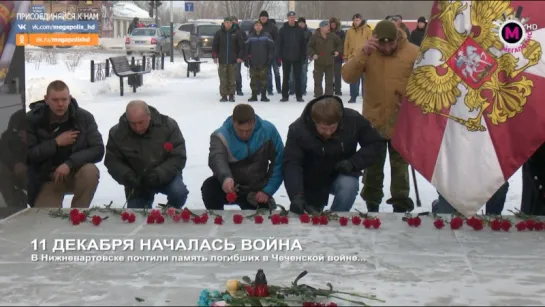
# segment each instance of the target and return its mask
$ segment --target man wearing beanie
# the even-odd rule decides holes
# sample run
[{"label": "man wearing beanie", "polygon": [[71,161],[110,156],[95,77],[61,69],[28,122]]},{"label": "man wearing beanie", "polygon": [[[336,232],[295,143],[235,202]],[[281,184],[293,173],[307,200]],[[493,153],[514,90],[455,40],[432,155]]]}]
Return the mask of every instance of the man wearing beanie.
[{"label": "man wearing beanie", "polygon": [[233,26],[232,17],[226,17],[222,25],[221,29],[216,32],[212,46],[212,56],[214,60],[214,63],[219,63],[218,70],[220,81],[220,93],[221,97],[220,102],[226,102],[228,99],[231,103],[235,101],[234,94],[235,96],[236,86],[237,63],[242,63],[245,56],[244,55],[244,42],[241,36]]},{"label": "man wearing beanie", "polygon": [[418,46],[420,46],[424,37],[426,30],[427,26],[427,22],[425,17],[419,17],[417,22],[417,26],[415,30],[410,34],[409,41],[414,44]]},{"label": "man wearing beanie", "polygon": [[303,102],[302,95],[301,80],[302,62],[302,58],[306,56],[306,46],[304,30],[298,26],[295,12],[291,11],[287,14],[288,20],[279,32],[278,40],[276,44],[277,48],[277,62],[280,66],[283,62],[283,68],[282,97],[281,102],[287,102],[289,99],[289,77],[292,70],[294,71],[296,98],[298,102]]},{"label": "man wearing beanie", "polygon": [[[268,12],[264,10],[259,14],[259,20],[263,26],[263,32],[268,33],[271,37],[275,44],[278,38],[279,32],[277,27],[273,20],[269,19],[269,15]],[[272,71],[274,71],[274,80],[276,84],[276,89],[279,94],[281,90],[280,85],[281,84],[279,68],[275,59],[270,64],[267,72],[268,76],[267,83],[267,91],[269,95],[273,95],[273,76]]]},{"label": "man wearing beanie", "polygon": [[[358,13],[352,17],[353,22],[352,27],[347,31],[344,43],[344,58],[346,62],[352,58],[368,39],[372,37],[372,31],[370,27],[366,24],[365,20],[363,20],[361,15]],[[350,84],[350,99],[347,103],[355,103],[357,98],[359,94],[360,83],[363,83],[364,80],[363,73],[360,79],[359,77],[355,82]],[[363,90],[362,92],[362,98],[363,96]]]},{"label": "man wearing beanie", "polygon": [[325,20],[319,23],[320,28],[315,31],[310,40],[307,47],[308,52],[308,56],[313,58],[314,62],[314,69],[313,73],[314,85],[314,97],[316,98],[322,96],[324,92],[322,85],[322,81],[325,75],[325,95],[331,96],[334,92],[334,67],[336,57],[340,56],[342,52],[342,42],[340,37],[330,31],[330,26],[329,21]]},{"label": "man wearing beanie", "polygon": [[378,22],[373,31],[373,37],[354,51],[353,56],[342,68],[342,78],[349,83],[355,83],[365,72],[365,95],[362,113],[388,142],[384,144],[380,155],[375,164],[365,170],[363,178],[364,186],[360,194],[366,203],[369,212],[377,212],[384,196],[383,190],[384,168],[387,150],[389,155],[391,170],[391,183],[390,187],[391,197],[386,203],[391,204],[394,212],[411,212],[414,208],[414,204],[409,195],[410,187],[409,183],[408,164],[391,145],[390,141],[396,121],[402,99],[406,95],[405,90],[419,51],[418,47],[408,41],[405,34],[393,22],[385,20]]}]

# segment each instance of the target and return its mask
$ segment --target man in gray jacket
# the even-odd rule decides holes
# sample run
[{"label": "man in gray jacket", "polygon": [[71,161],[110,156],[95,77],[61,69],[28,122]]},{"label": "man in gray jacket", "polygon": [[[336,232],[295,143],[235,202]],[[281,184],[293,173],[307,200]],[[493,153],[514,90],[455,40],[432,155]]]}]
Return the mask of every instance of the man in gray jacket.
[{"label": "man in gray jacket", "polygon": [[183,181],[182,171],[186,164],[186,154],[185,141],[178,125],[174,119],[160,113],[154,108],[139,100],[134,100],[127,105],[125,114],[120,117],[119,123],[111,128],[106,148],[105,165],[113,179],[125,187],[128,208],[151,208],[155,194],[159,193],[167,195],[168,204],[177,208],[183,207],[187,199],[188,191]]},{"label": "man in gray jacket", "polygon": [[256,115],[253,108],[247,104],[238,104],[233,111],[233,115],[228,117],[222,126],[212,133],[210,141],[209,166],[215,175],[205,180],[201,189],[205,207],[209,210],[223,210],[226,200],[226,195],[234,192],[238,196],[235,203],[243,210],[257,209],[259,207],[275,207],[273,195],[278,189],[283,181],[282,172],[283,142],[275,126],[269,122]]}]

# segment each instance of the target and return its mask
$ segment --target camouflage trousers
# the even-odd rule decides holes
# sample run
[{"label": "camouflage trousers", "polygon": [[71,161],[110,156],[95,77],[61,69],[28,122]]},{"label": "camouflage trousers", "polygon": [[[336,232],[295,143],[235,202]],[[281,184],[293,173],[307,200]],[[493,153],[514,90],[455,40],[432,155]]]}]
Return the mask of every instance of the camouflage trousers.
[{"label": "camouflage trousers", "polygon": [[251,80],[250,85],[252,91],[252,95],[256,95],[260,94],[257,89],[261,88],[265,93],[267,83],[268,81],[268,67],[250,67],[250,76]]},{"label": "camouflage trousers", "polygon": [[409,196],[410,189],[410,185],[408,168],[408,164],[392,146],[389,140],[382,147],[375,163],[365,170],[362,181],[364,186],[360,194],[363,199],[367,204],[368,211],[373,212],[377,212],[384,196],[383,190],[384,172],[384,168],[387,150],[389,155],[391,174],[391,182],[390,186],[391,198],[386,202],[393,206],[394,212],[405,212],[414,210],[414,203]]},{"label": "camouflage trousers", "polygon": [[218,71],[220,82],[220,94],[222,97],[226,97],[230,95],[235,95],[236,87],[237,64],[219,64]]}]

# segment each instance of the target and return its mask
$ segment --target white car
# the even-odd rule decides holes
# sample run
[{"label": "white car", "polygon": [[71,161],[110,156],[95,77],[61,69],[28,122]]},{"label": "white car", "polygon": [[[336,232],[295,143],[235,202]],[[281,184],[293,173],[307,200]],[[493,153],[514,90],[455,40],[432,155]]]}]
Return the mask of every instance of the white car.
[{"label": "white car", "polygon": [[170,37],[159,28],[135,28],[131,33],[126,39],[125,44],[125,48],[128,55],[132,54],[133,52],[142,53],[153,53],[157,54],[166,53],[168,56],[170,52]]},{"label": "white car", "polygon": [[178,24],[174,24],[174,31],[173,40],[174,46],[177,50],[182,49],[190,50],[190,38],[194,28],[195,24],[206,23],[210,23],[208,22],[195,21],[193,22]]}]

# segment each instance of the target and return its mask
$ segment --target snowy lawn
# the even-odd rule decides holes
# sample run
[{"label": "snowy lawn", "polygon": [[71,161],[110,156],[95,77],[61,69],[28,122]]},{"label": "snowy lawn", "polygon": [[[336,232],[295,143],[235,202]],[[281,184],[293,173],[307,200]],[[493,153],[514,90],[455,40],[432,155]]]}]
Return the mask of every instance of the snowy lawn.
[{"label": "snowy lawn", "polygon": [[[215,64],[209,59],[201,68],[201,73],[194,77],[186,78],[186,66],[181,58],[176,58],[175,63],[165,62],[165,71],[155,71],[144,76],[144,85],[137,89],[137,93],[133,93],[129,86],[125,86],[125,97],[119,97],[119,80],[116,76],[92,84],[89,80],[91,60],[102,61],[111,56],[116,56],[120,54],[97,54],[85,56],[74,72],[69,71],[64,63],[67,54],[57,54],[57,64],[53,65],[44,62],[38,66],[31,63],[26,64],[27,104],[43,98],[47,86],[52,80],[61,79],[67,83],[74,98],[78,101],[80,106],[93,113],[106,144],[109,130],[116,123],[130,100],[140,99],[155,107],[162,113],[169,115],[177,121],[185,138],[188,156],[188,161],[183,173],[184,180],[190,192],[187,205],[191,209],[204,209],[200,189],[202,182],[211,175],[208,163],[209,136],[231,113],[235,103],[219,103],[219,81]],[[294,96],[289,103],[280,103],[280,94],[274,94],[269,103],[258,102],[253,104],[256,111],[261,117],[274,123],[285,141],[289,124],[299,117],[306,103],[296,103]],[[125,204],[123,187],[113,180],[102,163],[100,163],[101,178],[94,200],[94,205],[101,205],[113,202],[117,208]],[[520,169],[510,180],[510,187],[504,213],[520,206],[522,178]],[[431,203],[437,196],[435,189],[421,176],[417,175],[418,185],[422,202],[422,208],[417,208],[415,212],[431,210]],[[248,70],[243,66],[243,97],[236,96],[237,103],[247,102],[250,93]],[[387,212],[393,209],[384,202],[390,197],[389,187],[390,179],[388,161],[385,167],[385,195],[380,210]],[[275,195],[279,204],[289,206],[289,200],[283,185]],[[312,63],[308,72],[308,95],[303,98],[309,102],[313,95]],[[363,200],[358,196],[354,209],[367,211]],[[349,85],[343,82],[343,102],[349,99]],[[362,103],[360,97],[357,104],[344,105],[361,112]],[[157,195],[154,203],[166,203],[166,196]],[[70,205],[71,197],[67,196],[64,202],[65,208]],[[413,186],[411,177],[411,197],[416,200]],[[333,199],[331,195],[330,205]]]}]

